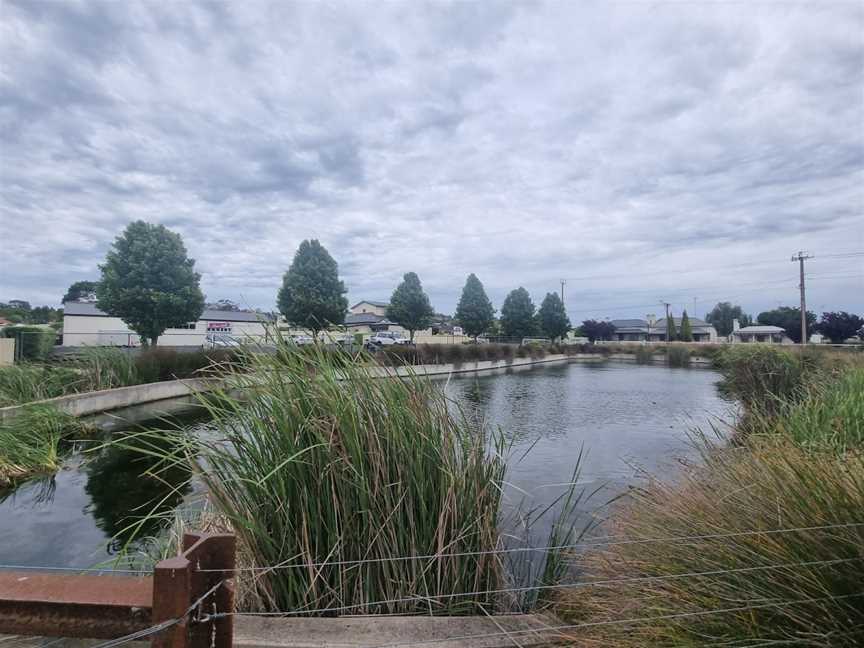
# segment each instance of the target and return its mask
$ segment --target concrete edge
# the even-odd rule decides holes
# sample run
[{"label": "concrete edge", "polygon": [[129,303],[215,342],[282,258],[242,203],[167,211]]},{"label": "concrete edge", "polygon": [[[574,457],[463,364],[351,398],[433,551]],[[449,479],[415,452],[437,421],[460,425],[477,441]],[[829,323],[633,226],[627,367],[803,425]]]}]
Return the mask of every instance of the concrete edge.
[{"label": "concrete edge", "polygon": [[[235,618],[235,646],[246,648],[349,648],[389,645],[397,645],[405,648],[433,640],[435,648],[495,648],[514,645],[513,638],[517,639],[519,646],[548,646],[557,636],[546,629],[559,623],[554,618],[535,614],[484,617],[478,616],[454,617],[419,616],[377,616],[326,618],[284,618],[241,616]],[[518,632],[509,638],[501,632]],[[467,639],[473,635],[498,635]]]}]

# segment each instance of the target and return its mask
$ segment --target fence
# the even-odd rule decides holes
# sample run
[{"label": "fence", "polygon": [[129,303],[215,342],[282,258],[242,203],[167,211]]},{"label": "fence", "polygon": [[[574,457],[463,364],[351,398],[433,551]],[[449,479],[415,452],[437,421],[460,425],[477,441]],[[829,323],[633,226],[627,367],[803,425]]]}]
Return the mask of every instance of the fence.
[{"label": "fence", "polygon": [[40,573],[20,571],[0,572],[0,632],[23,635],[105,639],[113,639],[105,647],[149,637],[154,648],[230,648],[233,640],[233,577],[235,566],[235,536],[228,534],[194,534],[184,534],[181,555],[159,562],[150,576]]},{"label": "fence", "polygon": [[[783,608],[819,603],[824,610],[833,605],[840,616],[849,614],[840,602],[864,598],[864,590],[814,597],[785,598],[781,597],[728,603],[680,613],[559,623],[547,617],[542,624],[519,628],[505,621],[506,616],[477,616],[473,618],[493,624],[496,629],[463,623],[441,626],[436,633],[411,632],[399,624],[395,639],[379,641],[373,632],[367,643],[359,644],[325,623],[335,619],[315,619],[323,625],[299,624],[298,616],[339,613],[338,626],[351,633],[351,626],[342,615],[367,614],[379,606],[402,602],[430,604],[460,598],[525,591],[605,588],[621,584],[656,583],[770,571],[793,572],[802,568],[829,567],[834,568],[862,562],[862,556],[807,561],[757,564],[740,567],[606,579],[591,579],[477,591],[417,595],[336,607],[328,606],[269,612],[243,612],[234,610],[233,577],[240,572],[255,574],[292,569],[313,570],[337,566],[356,567],[367,563],[401,561],[435,561],[444,556],[529,553],[606,547],[631,544],[686,544],[754,536],[768,538],[785,534],[820,531],[834,533],[864,527],[864,521],[810,526],[721,531],[710,534],[650,537],[600,536],[556,546],[502,548],[482,551],[371,558],[347,561],[287,562],[274,565],[235,565],[235,536],[228,534],[184,534],[182,554],[158,563],[151,576],[48,575],[22,571],[0,573],[0,632],[39,636],[110,639],[95,648],[110,648],[150,637],[152,648],[231,648],[235,619],[266,621],[271,637],[296,639],[304,633],[319,643],[363,645],[367,648],[404,648],[453,642],[468,645],[524,645],[515,639],[526,639],[526,645],[547,645],[550,641],[575,638],[572,632],[593,627],[628,626],[659,620],[709,616]],[[386,615],[372,617],[383,640],[387,621],[399,618]],[[864,636],[860,628],[842,637]],[[69,571],[119,571],[115,570],[73,570]],[[500,644],[486,643],[499,638]]]}]

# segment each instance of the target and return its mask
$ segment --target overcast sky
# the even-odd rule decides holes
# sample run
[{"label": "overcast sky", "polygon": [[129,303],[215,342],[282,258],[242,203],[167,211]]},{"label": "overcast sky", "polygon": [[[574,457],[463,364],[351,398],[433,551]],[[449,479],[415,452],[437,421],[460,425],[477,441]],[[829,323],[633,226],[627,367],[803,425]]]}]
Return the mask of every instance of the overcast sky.
[{"label": "overcast sky", "polygon": [[812,251],[809,307],[864,311],[864,258],[827,256],[864,250],[864,2],[559,2],[361,3],[26,2],[3,0],[0,6],[0,158],[2,165],[0,296],[56,305],[71,281],[98,278],[98,266],[113,238],[133,219],[160,222],[183,235],[209,300],[228,298],[253,307],[274,308],[276,291],[300,240],[318,237],[338,262],[352,301],[388,298],[403,272],[417,271],[438,311],[452,312],[468,272],[477,273],[497,308],[507,292],[522,284],[538,302],[564,278],[570,318],[637,316],[662,311],[661,298],[699,313],[722,298],[754,311],[797,302],[797,267],[789,258],[799,249]]}]

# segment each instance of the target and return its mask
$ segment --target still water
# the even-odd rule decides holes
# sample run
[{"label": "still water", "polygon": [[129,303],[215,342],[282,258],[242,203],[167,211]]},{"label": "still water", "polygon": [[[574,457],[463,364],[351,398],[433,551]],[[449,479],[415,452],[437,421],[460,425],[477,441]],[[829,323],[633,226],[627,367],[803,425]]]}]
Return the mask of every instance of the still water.
[{"label": "still water", "polygon": [[[712,421],[729,416],[729,404],[720,399],[715,386],[717,374],[708,370],[606,363],[601,365],[572,364],[540,367],[512,374],[452,378],[441,386],[466,413],[499,428],[511,443],[511,460],[506,497],[509,505],[541,506],[554,500],[570,480],[580,451],[584,454],[578,483],[588,491],[598,490],[591,500],[580,505],[583,511],[603,510],[602,504],[639,481],[638,470],[670,475],[677,459],[693,455],[686,434],[695,427],[707,428]],[[189,475],[178,468],[155,478],[141,475],[153,466],[140,453],[116,447],[88,451],[83,447],[71,454],[58,474],[26,482],[13,491],[0,494],[0,564],[88,567],[111,558],[122,543],[130,524],[160,502],[159,511],[169,512],[198,498],[187,489],[176,489]],[[140,530],[145,534],[158,532],[158,525]],[[207,424],[190,422],[192,429],[201,429]]]}]

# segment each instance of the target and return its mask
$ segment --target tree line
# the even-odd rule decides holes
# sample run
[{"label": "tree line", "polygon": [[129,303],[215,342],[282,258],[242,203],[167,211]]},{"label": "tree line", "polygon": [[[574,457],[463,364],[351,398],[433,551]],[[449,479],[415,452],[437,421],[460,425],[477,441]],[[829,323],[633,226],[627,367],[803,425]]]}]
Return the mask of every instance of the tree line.
[{"label": "tree line", "polygon": [[[95,298],[99,310],[123,320],[147,345],[154,344],[166,329],[179,327],[199,319],[206,305],[194,259],[189,258],[181,236],[162,226],[139,221],[131,222],[112,244],[100,269],[100,280],[73,282],[62,302]],[[314,239],[301,242],[276,294],[278,309],[289,324],[311,330],[316,337],[320,331],[344,324],[348,307],[345,284],[338,276],[338,264],[320,242]],[[538,309],[524,286],[512,290],[503,301],[499,319],[481,281],[472,273],[466,279],[454,317],[467,336],[502,336],[520,339],[541,335],[554,341],[562,338],[572,329],[565,306],[557,292],[547,292]],[[386,313],[388,319],[408,330],[412,341],[416,332],[431,327],[435,312],[417,274],[409,271],[393,292]],[[815,314],[807,312],[808,327],[837,342],[857,334],[864,340],[864,318],[846,312],[824,313],[817,324]],[[61,311],[47,307],[31,308],[27,302],[13,300],[0,306],[0,314],[15,322],[41,323],[57,319]],[[753,320],[730,302],[720,302],[706,316],[706,321],[714,326],[721,337],[731,334],[735,318],[745,327]],[[800,341],[800,312],[798,308],[783,307],[757,315],[758,324],[781,326],[793,341]],[[593,340],[610,339],[615,329],[610,323],[584,320],[578,331]],[[670,315],[666,325],[669,339],[692,340],[691,322],[685,310],[678,331]],[[236,305],[226,300],[210,306],[222,310],[237,310]]]}]

